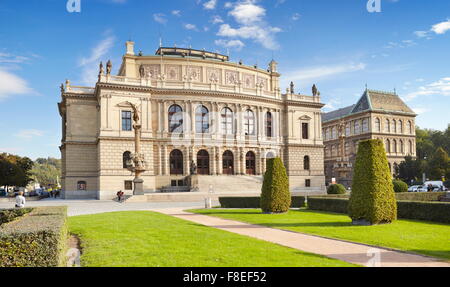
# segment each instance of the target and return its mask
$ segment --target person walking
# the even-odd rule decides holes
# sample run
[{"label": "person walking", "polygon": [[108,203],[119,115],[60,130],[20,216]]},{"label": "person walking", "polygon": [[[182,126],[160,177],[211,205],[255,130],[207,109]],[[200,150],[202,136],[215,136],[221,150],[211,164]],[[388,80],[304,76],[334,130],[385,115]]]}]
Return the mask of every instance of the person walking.
[{"label": "person walking", "polygon": [[23,192],[19,192],[17,197],[16,198],[16,202],[15,207],[18,208],[24,208],[26,203],[25,197],[23,195],[24,193]]}]

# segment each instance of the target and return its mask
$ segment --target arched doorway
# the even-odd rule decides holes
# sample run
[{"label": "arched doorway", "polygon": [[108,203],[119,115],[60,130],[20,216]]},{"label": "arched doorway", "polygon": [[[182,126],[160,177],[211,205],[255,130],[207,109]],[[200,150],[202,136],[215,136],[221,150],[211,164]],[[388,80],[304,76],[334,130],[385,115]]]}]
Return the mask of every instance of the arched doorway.
[{"label": "arched doorway", "polygon": [[173,175],[181,175],[184,173],[183,166],[183,155],[181,151],[176,149],[177,150],[173,150],[170,154],[170,174]]},{"label": "arched doorway", "polygon": [[206,150],[202,150],[198,152],[197,157],[197,171],[199,175],[208,175],[210,174],[209,163],[209,154]]},{"label": "arched doorway", "polygon": [[250,152],[247,153],[246,158],[246,174],[251,175],[256,175],[256,157],[254,153],[250,151]]},{"label": "arched doorway", "polygon": [[234,157],[232,152],[230,151],[226,151],[223,155],[223,174],[228,175],[233,175],[234,173]]}]

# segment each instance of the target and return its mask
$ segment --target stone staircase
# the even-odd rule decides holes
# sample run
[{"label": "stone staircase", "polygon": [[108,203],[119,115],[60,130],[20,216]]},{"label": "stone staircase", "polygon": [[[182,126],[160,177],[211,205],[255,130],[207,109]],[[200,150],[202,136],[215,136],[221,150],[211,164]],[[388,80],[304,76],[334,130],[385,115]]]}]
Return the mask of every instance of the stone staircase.
[{"label": "stone staircase", "polygon": [[198,187],[200,192],[209,192],[211,186],[214,193],[225,193],[229,194],[236,193],[240,194],[245,193],[260,193],[262,188],[263,180],[263,176],[230,176],[223,175],[219,176],[198,176]]}]

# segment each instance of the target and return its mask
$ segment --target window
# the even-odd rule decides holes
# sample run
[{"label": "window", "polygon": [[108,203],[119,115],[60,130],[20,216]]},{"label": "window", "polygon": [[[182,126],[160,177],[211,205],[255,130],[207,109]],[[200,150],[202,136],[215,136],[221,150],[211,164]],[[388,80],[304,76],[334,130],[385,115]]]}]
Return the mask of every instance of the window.
[{"label": "window", "polygon": [[337,137],[337,132],[336,127],[333,127],[332,130],[331,139],[336,139]]},{"label": "window", "polygon": [[379,118],[376,118],[375,121],[375,132],[381,132],[381,122]]},{"label": "window", "polygon": [[133,190],[133,182],[131,181],[125,181],[124,184],[124,189],[127,190]]},{"label": "window", "polygon": [[404,143],[401,139],[400,141],[400,152],[403,156],[404,152]]},{"label": "window", "polygon": [[350,154],[350,145],[347,141],[345,144],[345,156],[351,155]]},{"label": "window", "polygon": [[132,159],[131,152],[127,151],[123,153],[123,168],[126,169],[127,169],[132,166]]},{"label": "window", "polygon": [[223,155],[223,174],[228,175],[233,175],[234,173],[234,157],[232,152],[230,151],[226,151]]},{"label": "window", "polygon": [[311,180],[310,179],[306,179],[305,182],[305,187],[311,187]]},{"label": "window", "polygon": [[250,151],[250,152],[247,153],[246,158],[246,174],[249,175],[256,175],[256,157],[254,153]]},{"label": "window", "polygon": [[347,123],[345,129],[345,134],[346,136],[350,136],[351,134],[351,128],[350,123]]},{"label": "window", "polygon": [[412,125],[411,121],[408,121],[407,126],[407,130],[409,134],[413,134]]},{"label": "window", "polygon": [[387,139],[386,142],[386,151],[387,153],[391,153],[391,143],[389,139]]},{"label": "window", "polygon": [[229,108],[224,108],[221,113],[221,117],[222,133],[225,135],[230,135],[234,133],[233,128],[233,124],[234,118],[232,110]]},{"label": "window", "polygon": [[202,150],[198,152],[197,157],[198,174],[201,175],[209,175],[210,173],[209,166],[210,168],[210,161],[209,154],[206,150]]},{"label": "window", "polygon": [[385,133],[390,133],[390,120],[388,119],[386,119],[384,129]]},{"label": "window", "polygon": [[396,133],[396,120],[392,120],[391,123],[391,131],[392,133]]},{"label": "window", "polygon": [[332,139],[332,132],[330,127],[327,131],[327,139],[330,140]]},{"label": "window", "polygon": [[177,105],[172,105],[169,109],[168,117],[169,125],[169,132],[174,133],[182,133],[183,131],[183,116],[182,112],[183,112],[181,107]]},{"label": "window", "polygon": [[181,151],[177,149],[175,150],[173,150],[170,154],[170,174],[173,175],[181,175],[184,173],[183,162],[183,155]]},{"label": "window", "polygon": [[309,139],[309,124],[307,123],[302,123],[302,138],[305,139]]},{"label": "window", "polygon": [[304,159],[304,170],[310,170],[310,158],[309,156],[305,156]]},{"label": "window", "polygon": [[360,126],[360,122],[361,121],[358,120],[354,121],[354,134],[359,134],[361,133]]},{"label": "window", "polygon": [[397,153],[397,141],[395,140],[393,140],[393,148],[392,152],[395,153]]},{"label": "window", "polygon": [[268,137],[272,137],[273,135],[273,118],[271,113],[269,112],[267,112],[266,115],[266,136]]},{"label": "window", "polygon": [[204,106],[198,106],[196,110],[196,133],[209,133],[209,113],[208,109]]},{"label": "window", "polygon": [[363,133],[365,133],[369,131],[369,126],[368,119],[363,119],[362,123],[362,127]]},{"label": "window", "polygon": [[254,114],[251,110],[247,110],[244,115],[244,129],[245,135],[254,135],[255,133],[255,118]]},{"label": "window", "polygon": [[87,189],[87,185],[86,181],[78,181],[77,186],[77,190],[80,191],[86,191]]},{"label": "window", "polygon": [[410,139],[409,144],[409,154],[412,155],[414,154],[413,145],[413,143]]},{"label": "window", "polygon": [[399,119],[398,126],[398,130],[397,128],[398,132],[398,133],[403,134],[403,122],[400,120]]},{"label": "window", "polygon": [[132,112],[130,111],[122,111],[122,130],[125,131],[132,131]]}]

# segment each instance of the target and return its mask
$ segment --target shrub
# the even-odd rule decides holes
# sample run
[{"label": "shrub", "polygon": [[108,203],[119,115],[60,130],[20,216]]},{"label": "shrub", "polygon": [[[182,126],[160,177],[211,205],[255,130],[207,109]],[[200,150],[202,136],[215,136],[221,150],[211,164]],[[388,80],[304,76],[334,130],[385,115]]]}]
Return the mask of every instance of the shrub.
[{"label": "shrub", "polygon": [[289,189],[289,181],[286,170],[280,157],[267,160],[267,170],[264,176],[264,180],[262,189],[261,200],[261,208],[264,213],[284,213],[288,211],[291,205],[291,195]]},{"label": "shrub", "polygon": [[393,181],[394,191],[396,193],[404,193],[408,192],[408,185],[404,182],[400,180],[395,180]]},{"label": "shrub", "polygon": [[413,193],[412,192],[408,193],[398,193],[395,195],[397,200],[414,201],[438,201],[441,197],[446,195],[446,192],[426,192],[428,193],[422,192],[417,192]]},{"label": "shrub", "polygon": [[354,220],[366,220],[372,224],[389,223],[395,220],[397,216],[397,207],[393,187],[392,180],[385,151],[383,142],[380,140],[367,140],[360,142],[355,164],[353,182],[349,205],[349,216]]},{"label": "shrub", "polygon": [[331,184],[327,189],[327,193],[330,194],[345,194],[346,192],[346,190],[344,186],[340,184]]},{"label": "shrub", "polygon": [[10,222],[14,220],[19,217],[31,212],[33,210],[30,208],[24,208],[22,209],[17,209],[1,210],[0,213],[0,225]]},{"label": "shrub", "polygon": [[428,202],[406,201],[397,201],[398,209],[398,217],[400,218],[422,220],[444,223],[450,223],[450,203],[442,202]]},{"label": "shrub", "polygon": [[55,267],[64,265],[67,234],[66,215],[67,211],[67,207],[48,207],[46,208],[34,208],[28,215],[0,227],[0,267]]},{"label": "shrub", "polygon": [[[219,197],[219,201],[222,208],[261,208],[261,198],[259,197]],[[305,197],[303,196],[292,196],[291,205],[292,208],[300,208],[305,206]]]},{"label": "shrub", "polygon": [[349,200],[345,198],[341,198],[321,197],[308,197],[308,209],[315,210],[332,212],[339,213],[347,213],[348,211],[348,204]]}]

